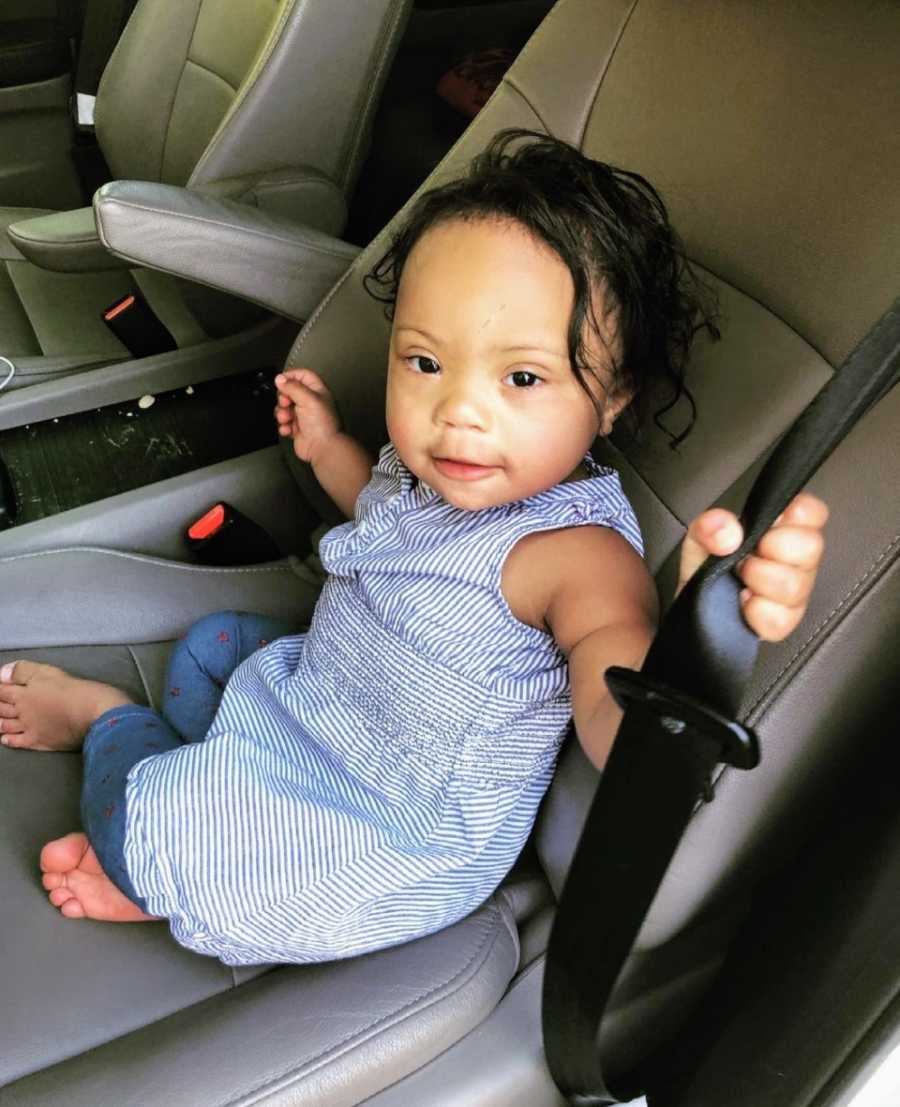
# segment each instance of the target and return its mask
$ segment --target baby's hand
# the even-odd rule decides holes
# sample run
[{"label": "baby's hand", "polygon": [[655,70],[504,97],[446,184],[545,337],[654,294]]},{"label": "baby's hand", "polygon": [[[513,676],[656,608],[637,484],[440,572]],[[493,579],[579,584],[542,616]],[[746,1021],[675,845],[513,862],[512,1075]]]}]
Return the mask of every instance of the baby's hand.
[{"label": "baby's hand", "polygon": [[[824,502],[806,491],[794,498],[773,526],[764,534],[754,552],[739,564],[738,573],[745,586],[740,596],[744,619],[760,638],[771,641],[780,641],[793,631],[802,619],[813,588],[824,548],[823,529],[828,517],[828,509]],[[700,515],[690,525],[682,547],[678,591],[682,588],[710,553],[721,556],[734,552],[743,538],[742,528],[733,513],[714,507]]]},{"label": "baby's hand", "polygon": [[312,369],[287,369],[275,378],[275,385],[278,391],[277,405],[274,412],[279,434],[284,437],[291,436],[295,453],[299,459],[314,464],[323,446],[340,431],[340,422],[331,393],[318,375]]}]

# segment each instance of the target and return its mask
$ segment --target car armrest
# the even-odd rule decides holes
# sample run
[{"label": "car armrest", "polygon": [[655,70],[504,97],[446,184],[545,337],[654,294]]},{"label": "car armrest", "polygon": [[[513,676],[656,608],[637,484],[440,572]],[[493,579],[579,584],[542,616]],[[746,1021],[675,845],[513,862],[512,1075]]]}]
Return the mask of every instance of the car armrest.
[{"label": "car armrest", "polygon": [[126,261],[183,277],[236,295],[297,321],[304,321],[360,251],[357,247],[283,216],[231,200],[220,199],[175,186],[135,181],[117,181],[104,185],[94,196],[94,209],[101,240],[112,253]]},{"label": "car armrest", "polygon": [[34,264],[45,269],[62,272],[85,272],[124,268],[127,263],[111,255],[101,241],[97,230],[93,208],[85,208],[46,214],[22,220],[8,226],[8,237],[22,255]]},{"label": "car armrest", "polygon": [[347,208],[344,193],[329,177],[313,167],[302,165],[245,175],[206,183],[193,191],[214,199],[236,201],[285,218],[294,223],[309,226],[332,235],[339,235],[347,221]]}]

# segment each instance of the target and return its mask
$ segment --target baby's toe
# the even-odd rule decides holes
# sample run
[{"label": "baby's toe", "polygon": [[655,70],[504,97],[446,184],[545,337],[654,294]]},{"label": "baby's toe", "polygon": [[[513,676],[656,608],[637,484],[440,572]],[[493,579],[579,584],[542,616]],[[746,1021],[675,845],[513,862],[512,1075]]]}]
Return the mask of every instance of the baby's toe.
[{"label": "baby's toe", "polygon": [[43,847],[40,856],[40,867],[43,872],[48,873],[52,872],[65,873],[77,867],[88,848],[87,837],[81,832],[73,832],[58,839],[52,840]]},{"label": "baby's toe", "polygon": [[49,666],[25,660],[17,660],[6,663],[0,669],[0,685],[16,685],[23,686],[28,684],[32,676],[41,669],[49,669]]},{"label": "baby's toe", "polygon": [[17,708],[21,693],[22,686],[17,684],[5,683],[0,683],[0,704]]},{"label": "baby's toe", "polygon": [[60,908],[72,898],[74,894],[70,888],[63,886],[59,886],[50,891],[48,898],[51,904],[56,907]]},{"label": "baby's toe", "polygon": [[85,909],[79,900],[74,895],[64,902],[60,908],[61,914],[68,918],[85,918]]},{"label": "baby's toe", "polygon": [[64,887],[65,883],[65,875],[59,872],[52,871],[43,873],[42,878],[42,882],[43,886],[46,890],[51,891]]},{"label": "baby's toe", "polygon": [[0,742],[5,746],[12,748],[20,748],[27,747],[30,743],[25,733],[25,729],[19,720],[5,719],[0,719]]}]

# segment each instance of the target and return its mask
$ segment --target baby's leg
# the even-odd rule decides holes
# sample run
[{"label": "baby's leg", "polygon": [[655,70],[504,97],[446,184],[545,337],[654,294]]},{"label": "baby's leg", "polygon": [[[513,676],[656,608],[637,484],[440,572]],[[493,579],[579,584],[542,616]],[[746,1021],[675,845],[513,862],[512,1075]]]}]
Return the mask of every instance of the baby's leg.
[{"label": "baby's leg", "polygon": [[85,917],[110,921],[143,921],[148,919],[143,900],[134,889],[125,863],[124,848],[127,822],[125,789],[128,772],[139,761],[180,747],[183,743],[167,723],[149,708],[128,704],[109,710],[91,725],[84,743],[84,775],[81,810],[84,833],[74,833],[46,844],[41,855],[44,887],[50,892],[50,902],[69,918]]},{"label": "baby's leg", "polygon": [[0,741],[5,746],[46,751],[78,750],[88,729],[98,717],[111,708],[130,703],[129,697],[113,686],[71,676],[54,666],[22,660],[8,663],[0,668]]},{"label": "baby's leg", "polygon": [[207,616],[195,623],[175,646],[169,663],[162,711],[165,718],[187,742],[203,741],[218,709],[226,683],[238,665],[274,639],[297,631],[295,624],[261,615],[228,611]]}]

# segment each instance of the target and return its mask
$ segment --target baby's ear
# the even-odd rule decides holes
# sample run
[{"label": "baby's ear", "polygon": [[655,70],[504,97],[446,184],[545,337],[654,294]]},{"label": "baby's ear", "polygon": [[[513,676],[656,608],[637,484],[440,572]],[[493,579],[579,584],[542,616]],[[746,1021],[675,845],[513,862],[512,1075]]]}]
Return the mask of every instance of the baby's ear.
[{"label": "baby's ear", "polygon": [[610,434],[616,421],[621,413],[627,408],[634,395],[629,391],[622,391],[605,399],[600,416],[600,423],[598,434],[604,437]]}]

